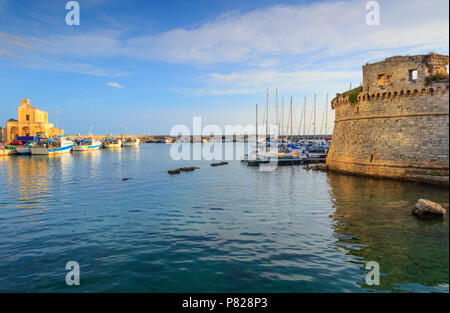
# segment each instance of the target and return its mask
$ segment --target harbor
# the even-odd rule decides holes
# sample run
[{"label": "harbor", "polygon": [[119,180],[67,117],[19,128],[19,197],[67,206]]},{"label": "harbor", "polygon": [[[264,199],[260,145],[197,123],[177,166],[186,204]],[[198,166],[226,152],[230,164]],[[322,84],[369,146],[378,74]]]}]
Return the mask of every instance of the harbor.
[{"label": "harbor", "polygon": [[87,293],[145,294],[148,309],[175,312],[297,312],[305,303],[337,305],[335,294],[412,293],[449,294],[449,184],[449,1],[442,0],[423,1],[289,0],[245,1],[232,0],[162,1],[0,1],[0,187],[0,295],[18,293],[21,300],[26,294]]},{"label": "harbor", "polygon": [[[210,165],[213,161],[173,161],[169,155],[171,144],[143,144],[137,149],[106,149],[85,153],[62,154],[51,158],[44,156],[5,157],[0,159],[0,181],[5,191],[0,196],[2,208],[0,236],[13,239],[0,241],[0,257],[4,262],[0,270],[0,291],[63,292],[67,287],[61,281],[60,264],[69,258],[78,260],[83,266],[83,282],[76,290],[83,292],[259,292],[266,290],[281,292],[374,292],[448,292],[448,215],[441,221],[420,221],[409,213],[419,197],[429,199],[448,207],[448,190],[431,185],[357,177],[328,172],[306,170],[301,166],[279,166],[276,171],[266,172],[243,164],[238,160],[216,167]],[[381,286],[366,286],[363,264],[375,259],[383,264]],[[169,176],[166,170],[190,166],[199,167],[195,171]],[[203,143],[187,144],[196,151],[201,151]],[[238,143],[226,142],[223,146],[238,147]],[[33,283],[29,284],[29,277],[34,277]],[[39,263],[39,275],[35,270]]]}]

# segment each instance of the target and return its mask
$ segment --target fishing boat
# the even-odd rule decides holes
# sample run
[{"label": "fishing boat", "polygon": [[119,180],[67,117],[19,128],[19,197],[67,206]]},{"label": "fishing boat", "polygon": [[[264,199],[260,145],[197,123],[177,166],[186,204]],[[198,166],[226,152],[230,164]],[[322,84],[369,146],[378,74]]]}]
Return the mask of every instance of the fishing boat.
[{"label": "fishing boat", "polygon": [[38,132],[36,136],[36,140],[31,149],[31,155],[48,155],[68,153],[70,152],[74,144],[73,142],[66,137],[59,136],[54,139],[50,139],[42,132]]},{"label": "fishing boat", "polygon": [[12,155],[17,153],[15,149],[13,146],[9,146],[3,147],[5,146],[0,145],[0,156],[5,156]]},{"label": "fishing boat", "polygon": [[32,148],[34,144],[33,142],[29,142],[20,146],[16,146],[15,151],[16,149],[17,154],[24,155],[31,155],[31,148]]},{"label": "fishing boat", "polygon": [[105,138],[103,143],[103,147],[109,149],[114,148],[118,148],[122,147],[122,140],[118,138],[115,138],[110,136]]},{"label": "fishing boat", "polygon": [[173,143],[173,139],[169,137],[165,138],[165,143],[168,144],[172,144]]},{"label": "fishing boat", "polygon": [[101,141],[95,139],[91,137],[92,138],[82,138],[75,140],[74,146],[72,147],[73,151],[92,151],[100,149],[101,145],[102,145]]},{"label": "fishing boat", "polygon": [[139,138],[135,136],[131,136],[127,138],[123,141],[123,146],[126,147],[135,147],[139,146],[140,142],[140,138]]}]

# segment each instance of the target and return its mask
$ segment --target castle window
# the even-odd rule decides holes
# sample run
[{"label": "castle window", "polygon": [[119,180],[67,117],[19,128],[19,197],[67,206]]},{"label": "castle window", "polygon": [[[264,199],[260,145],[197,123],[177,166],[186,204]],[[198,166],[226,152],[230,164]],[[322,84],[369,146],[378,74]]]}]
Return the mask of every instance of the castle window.
[{"label": "castle window", "polygon": [[409,70],[409,81],[412,82],[416,82],[416,81],[418,77],[417,69],[411,69],[413,70]]},{"label": "castle window", "polygon": [[392,75],[388,75],[386,78],[386,84],[388,85],[392,85]]},{"label": "castle window", "polygon": [[379,74],[378,77],[378,85],[380,88],[384,88],[384,87],[386,84],[386,75],[384,74]]},{"label": "castle window", "polygon": [[30,121],[30,115],[27,114],[26,117],[26,121]]}]

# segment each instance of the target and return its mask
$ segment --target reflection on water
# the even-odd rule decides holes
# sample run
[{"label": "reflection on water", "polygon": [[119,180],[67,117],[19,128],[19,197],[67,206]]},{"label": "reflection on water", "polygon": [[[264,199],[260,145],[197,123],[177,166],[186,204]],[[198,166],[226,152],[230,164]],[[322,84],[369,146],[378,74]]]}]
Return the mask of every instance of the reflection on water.
[{"label": "reflection on water", "polygon": [[[0,182],[3,186],[0,203],[0,291],[97,291],[194,292],[223,291],[274,292],[431,291],[448,292],[449,220],[425,221],[414,218],[409,212],[418,198],[426,198],[443,204],[448,209],[448,190],[422,185],[369,179],[303,170],[300,166],[282,167],[273,172],[263,172],[235,161],[226,166],[214,168],[206,161],[172,161],[169,156],[170,145],[142,145],[139,149],[127,148],[54,156],[12,157],[0,158]],[[72,260],[79,262],[82,269],[82,285],[75,290],[64,285],[65,263]],[[382,274],[380,286],[366,286],[364,265],[369,261],[378,261]],[[172,176],[166,170],[183,166],[200,166],[199,171]],[[191,153],[198,153],[202,144],[193,144]]]},{"label": "reflection on water", "polygon": [[[448,210],[448,196],[442,192],[437,192],[435,187],[410,183],[377,180],[330,174],[327,179],[331,187],[331,195],[335,211],[332,215],[338,245],[349,248],[348,253],[357,257],[365,262],[378,261],[383,275],[380,286],[373,286],[369,289],[380,290],[404,290],[424,292],[431,291],[448,291],[449,269],[449,233],[448,218],[436,220],[419,220],[411,215],[411,209],[420,197],[443,203]],[[368,288],[364,284],[360,287]]]}]

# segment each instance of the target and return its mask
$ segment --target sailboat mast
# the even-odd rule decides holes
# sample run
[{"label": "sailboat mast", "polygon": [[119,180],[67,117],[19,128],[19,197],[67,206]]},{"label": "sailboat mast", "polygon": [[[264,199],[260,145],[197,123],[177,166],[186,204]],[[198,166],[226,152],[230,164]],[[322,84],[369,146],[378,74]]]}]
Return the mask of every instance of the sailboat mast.
[{"label": "sailboat mast", "polygon": [[293,140],[293,98],[291,95],[290,102],[290,129],[291,139],[291,143]]},{"label": "sailboat mast", "polygon": [[255,115],[256,119],[255,117],[256,124],[255,122],[256,126],[256,153],[258,153],[258,104],[256,104],[256,117]]},{"label": "sailboat mast", "polygon": [[267,88],[266,101],[266,151],[268,151],[268,144],[267,140],[268,136],[268,132],[269,114],[269,104],[268,106],[269,100],[269,88]]},{"label": "sailboat mast", "polygon": [[304,117],[303,132],[303,136],[305,140],[306,130],[306,95],[304,98]]},{"label": "sailboat mast", "polygon": [[326,109],[325,118],[325,135],[329,134],[328,133],[328,122],[327,124],[328,118],[328,92],[326,95],[326,100],[325,111]]},{"label": "sailboat mast", "polygon": [[280,129],[279,116],[278,99],[278,88],[276,88],[276,116],[277,132],[277,140],[280,134]]},{"label": "sailboat mast", "polygon": [[315,142],[316,136],[315,137],[316,133],[316,94],[314,94],[314,110],[313,117],[314,115],[313,120],[313,135],[314,135],[313,137]]},{"label": "sailboat mast", "polygon": [[284,121],[284,96],[282,96],[282,101],[281,116],[282,114],[281,119],[281,135],[282,141],[283,141]]}]

